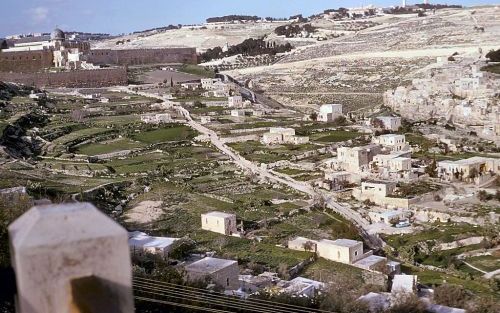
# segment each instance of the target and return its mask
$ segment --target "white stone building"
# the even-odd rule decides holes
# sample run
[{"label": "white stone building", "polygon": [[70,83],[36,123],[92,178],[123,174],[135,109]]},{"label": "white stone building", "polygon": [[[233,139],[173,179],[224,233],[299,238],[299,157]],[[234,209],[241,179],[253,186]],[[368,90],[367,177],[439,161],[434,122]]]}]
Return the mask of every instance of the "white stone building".
[{"label": "white stone building", "polygon": [[235,109],[236,110],[231,110],[231,116],[233,117],[237,117],[242,118],[240,117],[245,117],[246,113],[245,115],[245,110],[241,110]]},{"label": "white stone building", "polygon": [[389,149],[392,151],[398,152],[403,151],[408,151],[410,148],[405,139],[405,135],[395,134],[387,134],[376,137],[373,138],[373,142]]},{"label": "white stone building", "polygon": [[132,255],[142,255],[145,253],[149,253],[159,255],[163,257],[168,257],[168,253],[169,253],[174,242],[180,238],[160,237],[156,237],[147,235],[146,233],[136,231],[130,233],[128,242]]},{"label": "white stone building", "polygon": [[332,122],[336,118],[344,115],[343,114],[342,104],[322,104],[320,108],[317,120],[323,122]]},{"label": "white stone building", "polygon": [[201,79],[201,87],[206,90],[211,90],[216,89],[215,84],[221,82],[221,79],[219,78],[205,78]]},{"label": "white stone building", "polygon": [[336,170],[347,171],[355,173],[366,171],[369,167],[369,163],[373,160],[374,156],[380,153],[380,147],[376,145],[365,145],[367,146],[353,147],[339,147],[337,150],[337,158],[333,160],[329,165],[331,169]]},{"label": "white stone building", "polygon": [[188,281],[196,281],[208,278],[214,283],[222,287],[227,290],[237,290],[239,287],[239,282],[238,278],[239,272],[238,262],[233,260],[221,259],[209,257],[205,257],[205,258],[190,264],[185,267]]},{"label": "white stone building", "polygon": [[444,161],[438,162],[438,176],[445,181],[460,181],[458,180],[469,181],[477,180],[480,182],[489,179],[492,175],[496,175],[500,174],[500,159],[480,157],[472,157],[472,158],[455,161]]},{"label": "white stone building", "polygon": [[385,116],[380,116],[375,118],[379,120],[383,123],[384,129],[392,131],[398,131],[401,126],[401,117]]},{"label": "white stone building", "polygon": [[231,96],[229,97],[228,98],[228,106],[231,107],[238,108],[242,108],[243,106],[243,100],[241,96]]},{"label": "white stone building", "polygon": [[222,234],[227,235],[231,235],[238,234],[237,229],[237,224],[236,215],[232,214],[214,211],[214,212],[207,213],[201,215],[201,219],[202,229]]},{"label": "white stone building", "polygon": [[143,123],[150,124],[157,124],[168,123],[172,122],[171,114],[167,113],[149,113],[147,114],[142,114],[141,116],[141,120]]},{"label": "white stone building", "polygon": [[309,137],[303,136],[296,136],[294,128],[273,127],[275,128],[270,128],[269,132],[263,135],[262,142],[267,145],[282,144],[296,144],[294,145],[309,143]]},{"label": "white stone building", "polygon": [[351,240],[347,239],[343,239],[331,240],[323,239],[317,242],[317,252],[319,256],[329,260],[347,264],[352,264],[364,257],[363,250],[363,243],[359,241]]}]

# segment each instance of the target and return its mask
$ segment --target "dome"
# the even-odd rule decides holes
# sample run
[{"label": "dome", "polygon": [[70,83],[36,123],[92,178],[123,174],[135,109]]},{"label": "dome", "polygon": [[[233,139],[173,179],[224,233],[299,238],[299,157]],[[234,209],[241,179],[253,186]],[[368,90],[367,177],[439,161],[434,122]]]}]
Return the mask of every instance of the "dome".
[{"label": "dome", "polygon": [[65,39],[65,35],[63,31],[58,28],[57,28],[53,30],[50,36],[50,39],[53,40],[63,40]]}]

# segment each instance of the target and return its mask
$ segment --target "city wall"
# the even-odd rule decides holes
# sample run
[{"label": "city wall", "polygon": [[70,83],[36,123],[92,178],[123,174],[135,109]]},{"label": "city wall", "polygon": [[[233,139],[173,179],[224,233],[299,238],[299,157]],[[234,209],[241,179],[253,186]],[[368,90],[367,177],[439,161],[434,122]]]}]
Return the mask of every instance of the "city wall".
[{"label": "city wall", "polygon": [[86,61],[97,65],[110,64],[125,66],[130,65],[158,64],[171,63],[185,63],[196,64],[198,63],[198,59],[195,48],[169,48],[165,49],[135,49],[119,50],[103,49],[91,50],[86,56]]},{"label": "city wall", "polygon": [[36,51],[0,52],[0,72],[17,72],[30,73],[39,71],[43,69],[53,67],[53,54],[51,50],[40,50]]},{"label": "city wall", "polygon": [[115,68],[111,69],[83,70],[74,71],[60,72],[32,73],[16,73],[0,72],[0,81],[12,82],[41,88],[48,87],[64,87],[73,88],[77,87],[86,88],[94,88],[121,85],[126,85],[128,80],[127,77],[127,70],[124,68]]}]

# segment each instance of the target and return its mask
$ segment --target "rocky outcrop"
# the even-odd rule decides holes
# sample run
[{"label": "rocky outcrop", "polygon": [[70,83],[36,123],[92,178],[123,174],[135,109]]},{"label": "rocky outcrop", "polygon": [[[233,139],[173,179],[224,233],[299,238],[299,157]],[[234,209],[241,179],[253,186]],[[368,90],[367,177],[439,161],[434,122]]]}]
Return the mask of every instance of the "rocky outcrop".
[{"label": "rocky outcrop", "polygon": [[0,137],[0,145],[7,154],[14,158],[30,158],[40,154],[44,143],[44,141],[33,133],[29,134],[29,130],[35,127],[44,126],[47,122],[47,116],[31,113],[21,117],[13,124],[6,127]]}]

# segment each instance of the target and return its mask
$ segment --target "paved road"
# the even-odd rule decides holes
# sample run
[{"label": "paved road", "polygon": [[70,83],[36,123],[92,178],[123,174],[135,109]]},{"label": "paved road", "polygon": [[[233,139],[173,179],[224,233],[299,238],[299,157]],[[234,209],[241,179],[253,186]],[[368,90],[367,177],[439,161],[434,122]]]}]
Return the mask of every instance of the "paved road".
[{"label": "paved road", "polygon": [[[364,238],[371,243],[371,247],[382,247],[384,243],[376,236],[368,232],[369,228],[369,223],[357,212],[347,207],[340,205],[332,195],[325,191],[321,191],[315,190],[309,183],[297,181],[286,175],[275,173],[267,169],[260,167],[254,163],[244,158],[220,140],[216,132],[207,128],[199,123],[193,120],[188,110],[184,108],[176,103],[167,100],[156,94],[144,92],[136,92],[140,95],[154,98],[162,100],[168,105],[179,112],[187,121],[188,125],[202,134],[207,136],[212,144],[219,150],[226,155],[231,158],[236,165],[245,170],[249,171],[262,177],[288,186],[293,189],[307,194],[313,198],[323,197],[327,207],[338,213],[358,226]],[[122,88],[123,92],[136,93],[129,88]]]}]

